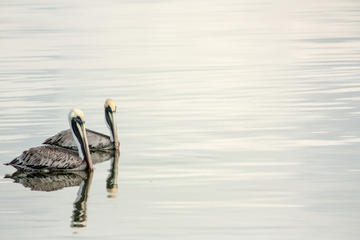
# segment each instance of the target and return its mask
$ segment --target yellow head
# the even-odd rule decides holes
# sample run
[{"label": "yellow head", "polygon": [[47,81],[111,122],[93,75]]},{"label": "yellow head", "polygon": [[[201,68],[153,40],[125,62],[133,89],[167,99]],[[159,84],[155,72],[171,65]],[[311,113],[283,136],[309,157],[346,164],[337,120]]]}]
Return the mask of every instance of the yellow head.
[{"label": "yellow head", "polygon": [[104,106],[105,109],[109,108],[109,110],[110,108],[112,112],[116,112],[116,105],[114,101],[115,100],[113,100],[109,98],[107,99],[106,100]]}]

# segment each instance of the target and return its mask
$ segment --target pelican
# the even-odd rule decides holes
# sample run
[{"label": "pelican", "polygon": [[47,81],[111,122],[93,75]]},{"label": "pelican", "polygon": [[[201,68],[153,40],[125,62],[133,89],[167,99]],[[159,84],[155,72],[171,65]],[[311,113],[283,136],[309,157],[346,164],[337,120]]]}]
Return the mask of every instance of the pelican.
[{"label": "pelican", "polygon": [[84,115],[82,111],[78,109],[72,109],[69,114],[69,123],[73,137],[75,140],[78,147],[78,156],[75,151],[55,146],[51,146],[47,145],[31,148],[29,150],[25,151],[19,156],[5,165],[11,165],[17,169],[32,170],[48,171],[71,170],[82,170],[87,169],[90,171],[94,170],[86,135]]},{"label": "pelican", "polygon": [[[91,151],[108,151],[114,149],[119,149],[119,141],[117,133],[116,116],[116,106],[115,102],[111,99],[107,99],[104,104],[106,124],[110,131],[110,137],[101,133],[92,130],[86,129],[88,141],[89,143],[89,147]],[[57,134],[45,140],[43,144],[53,145],[69,149],[77,150],[77,146],[74,139],[71,135],[71,130],[63,130]]]}]

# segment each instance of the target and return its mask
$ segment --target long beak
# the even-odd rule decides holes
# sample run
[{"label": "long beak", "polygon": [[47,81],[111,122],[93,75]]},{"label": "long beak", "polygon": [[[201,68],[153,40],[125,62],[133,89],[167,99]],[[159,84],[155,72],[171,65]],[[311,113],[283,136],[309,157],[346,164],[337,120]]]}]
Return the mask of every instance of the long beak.
[{"label": "long beak", "polygon": [[112,133],[114,141],[114,146],[115,150],[118,150],[119,148],[119,141],[117,131],[116,117],[116,113],[114,112],[111,113],[112,123]]},{"label": "long beak", "polygon": [[112,141],[114,145],[114,149],[117,150],[119,149],[119,141],[117,133],[116,115],[116,113],[111,110],[109,106],[108,108],[105,109],[105,119],[108,127],[109,127],[111,135],[111,141]]},{"label": "long beak", "polygon": [[86,131],[84,124],[81,124],[82,138],[84,146],[83,146],[85,150],[84,157],[88,165],[88,168],[91,172],[93,169],[93,165],[90,152],[87,138]]}]

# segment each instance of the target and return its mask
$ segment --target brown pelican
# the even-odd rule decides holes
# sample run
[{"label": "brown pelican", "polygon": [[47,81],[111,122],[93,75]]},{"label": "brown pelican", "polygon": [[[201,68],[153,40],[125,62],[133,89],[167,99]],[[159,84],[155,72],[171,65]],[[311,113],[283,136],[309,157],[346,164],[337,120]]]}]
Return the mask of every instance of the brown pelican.
[{"label": "brown pelican", "polygon": [[70,170],[82,170],[86,169],[93,170],[93,164],[91,158],[86,135],[84,115],[82,111],[78,109],[72,109],[69,114],[69,122],[72,134],[78,147],[78,156],[75,151],[55,146],[50,146],[48,145],[31,148],[20,155],[9,163],[6,165],[11,165],[18,169],[47,171]]},{"label": "brown pelican", "polygon": [[[110,137],[92,130],[86,129],[89,146],[91,151],[106,151],[119,148],[119,141],[117,133],[116,116],[116,106],[115,102],[111,99],[107,99],[104,104],[106,124],[110,131]],[[71,130],[64,130],[53,136],[45,140],[44,144],[59,146],[65,148],[76,150],[77,146],[74,139],[71,135]]]}]

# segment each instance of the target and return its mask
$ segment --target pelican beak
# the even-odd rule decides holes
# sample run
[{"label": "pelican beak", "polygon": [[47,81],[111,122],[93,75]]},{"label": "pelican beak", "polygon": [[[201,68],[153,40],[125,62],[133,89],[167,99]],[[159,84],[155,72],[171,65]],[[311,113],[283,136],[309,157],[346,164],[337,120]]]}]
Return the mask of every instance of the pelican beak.
[{"label": "pelican beak", "polygon": [[84,123],[82,123],[81,126],[82,135],[83,143],[85,151],[84,157],[87,162],[89,171],[92,171],[93,169],[93,165],[90,152],[87,138],[86,131]]},{"label": "pelican beak", "polygon": [[78,150],[80,158],[81,158],[87,162],[88,168],[91,172],[93,170],[93,166],[89,148],[88,143],[86,132],[85,125],[84,115],[82,111],[78,109],[72,109],[69,114],[69,120],[70,128],[72,132],[72,134],[78,146]]},{"label": "pelican beak", "polygon": [[119,141],[117,132],[116,115],[116,108],[114,112],[109,105],[108,107],[105,108],[105,117],[107,125],[110,130],[111,134],[110,135],[111,141],[112,141],[114,145],[114,149],[117,150],[119,149]]}]

